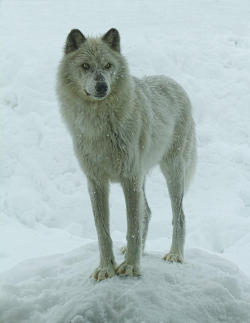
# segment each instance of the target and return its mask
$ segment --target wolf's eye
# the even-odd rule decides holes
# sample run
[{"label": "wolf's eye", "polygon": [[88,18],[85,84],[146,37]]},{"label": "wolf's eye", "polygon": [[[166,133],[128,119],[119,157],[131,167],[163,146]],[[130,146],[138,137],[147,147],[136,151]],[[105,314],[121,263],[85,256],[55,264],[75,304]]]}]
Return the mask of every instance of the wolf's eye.
[{"label": "wolf's eye", "polygon": [[90,65],[86,63],[84,63],[83,62],[82,67],[85,71],[88,71],[90,69]]},{"label": "wolf's eye", "polygon": [[105,66],[105,70],[106,68],[107,70],[111,68],[111,64],[109,63],[108,62]]}]

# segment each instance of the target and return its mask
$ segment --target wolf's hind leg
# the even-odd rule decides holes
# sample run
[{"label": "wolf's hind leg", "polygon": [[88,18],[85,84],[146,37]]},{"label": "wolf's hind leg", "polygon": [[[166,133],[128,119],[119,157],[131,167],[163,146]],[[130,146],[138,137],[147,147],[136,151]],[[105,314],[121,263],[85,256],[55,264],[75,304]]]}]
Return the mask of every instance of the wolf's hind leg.
[{"label": "wolf's hind leg", "polygon": [[172,213],[173,216],[172,221],[173,228],[172,241],[170,252],[164,256],[164,260],[172,262],[183,262],[184,256],[185,227],[185,217],[182,204],[184,192],[184,182],[185,178],[184,169],[184,162],[182,156],[178,156],[172,157],[164,160],[160,163],[161,169],[163,173],[166,178],[168,188],[171,201]]},{"label": "wolf's hind leg", "polygon": [[144,182],[143,189],[144,207],[144,209],[142,221],[142,253],[144,254],[145,249],[145,245],[148,231],[148,227],[151,216],[151,211],[148,205],[145,193],[145,184]]}]

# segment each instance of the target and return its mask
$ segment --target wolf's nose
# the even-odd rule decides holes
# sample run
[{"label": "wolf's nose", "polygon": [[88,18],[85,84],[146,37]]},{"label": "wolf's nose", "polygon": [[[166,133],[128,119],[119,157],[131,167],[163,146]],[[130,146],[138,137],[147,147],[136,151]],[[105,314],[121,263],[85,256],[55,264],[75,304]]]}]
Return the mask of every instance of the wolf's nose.
[{"label": "wolf's nose", "polygon": [[107,92],[108,88],[107,84],[104,82],[97,82],[95,88],[97,93],[102,96]]}]

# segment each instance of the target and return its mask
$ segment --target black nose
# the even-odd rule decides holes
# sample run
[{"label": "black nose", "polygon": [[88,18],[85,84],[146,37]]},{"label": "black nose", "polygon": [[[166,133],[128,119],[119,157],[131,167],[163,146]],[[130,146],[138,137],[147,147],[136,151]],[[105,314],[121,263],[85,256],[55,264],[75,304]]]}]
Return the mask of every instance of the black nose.
[{"label": "black nose", "polygon": [[98,95],[99,96],[104,96],[106,93],[108,89],[108,87],[106,83],[104,82],[97,82],[95,88]]}]

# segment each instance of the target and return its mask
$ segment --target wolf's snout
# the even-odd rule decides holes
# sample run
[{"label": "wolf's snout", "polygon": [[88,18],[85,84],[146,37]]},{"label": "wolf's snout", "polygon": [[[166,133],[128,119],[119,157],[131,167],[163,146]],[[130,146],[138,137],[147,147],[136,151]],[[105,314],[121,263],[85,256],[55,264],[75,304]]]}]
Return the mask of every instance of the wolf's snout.
[{"label": "wolf's snout", "polygon": [[104,82],[97,82],[95,88],[95,89],[97,93],[97,95],[102,97],[103,96],[107,93],[108,87],[106,83]]}]

